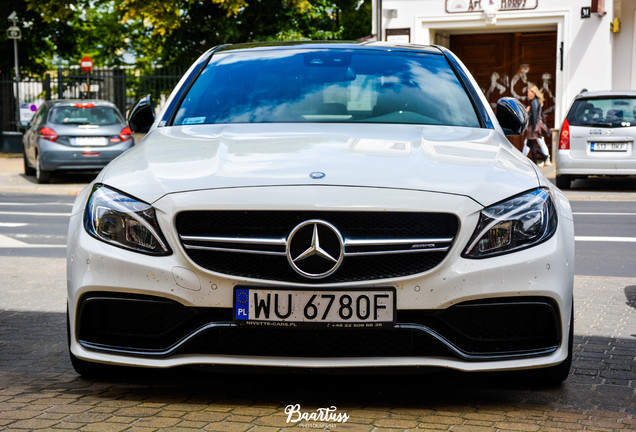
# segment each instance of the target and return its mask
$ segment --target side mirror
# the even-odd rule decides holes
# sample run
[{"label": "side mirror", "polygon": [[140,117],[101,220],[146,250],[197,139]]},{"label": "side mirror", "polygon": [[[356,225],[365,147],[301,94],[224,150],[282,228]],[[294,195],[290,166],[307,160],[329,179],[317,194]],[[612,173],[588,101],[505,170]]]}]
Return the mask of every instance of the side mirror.
[{"label": "side mirror", "polygon": [[155,119],[155,113],[152,104],[150,94],[149,94],[139,100],[135,106],[130,112],[128,118],[128,123],[132,132],[137,132],[144,133],[148,132]]},{"label": "side mirror", "polygon": [[524,107],[517,99],[509,97],[500,98],[497,104],[496,116],[506,136],[513,135],[521,135],[525,130],[528,124],[528,115]]}]

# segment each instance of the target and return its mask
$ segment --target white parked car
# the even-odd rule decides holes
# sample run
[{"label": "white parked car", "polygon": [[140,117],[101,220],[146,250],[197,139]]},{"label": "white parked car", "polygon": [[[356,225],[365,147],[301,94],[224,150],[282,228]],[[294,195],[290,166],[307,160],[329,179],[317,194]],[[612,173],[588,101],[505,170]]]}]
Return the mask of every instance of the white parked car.
[{"label": "white parked car", "polygon": [[468,72],[454,55],[444,48],[373,43],[306,43],[224,46],[205,53],[184,76],[155,122],[148,98],[142,100],[129,116],[131,130],[150,130],[142,142],[107,166],[77,198],[70,221],[68,251],[69,354],[79,374],[99,374],[108,364],[162,368],[196,364],[307,368],[444,367],[465,371],[539,370],[545,382],[561,382],[568,374],[572,356],[572,308],[574,249],[572,213],[567,199],[504,136],[523,132],[528,120],[523,107],[515,99],[501,99],[496,117]]},{"label": "white parked car", "polygon": [[558,188],[569,189],[573,180],[590,176],[623,176],[636,175],[636,150],[633,145],[636,134],[636,91],[602,91],[590,92],[584,91],[575,98],[561,129],[557,156],[556,181]]}]

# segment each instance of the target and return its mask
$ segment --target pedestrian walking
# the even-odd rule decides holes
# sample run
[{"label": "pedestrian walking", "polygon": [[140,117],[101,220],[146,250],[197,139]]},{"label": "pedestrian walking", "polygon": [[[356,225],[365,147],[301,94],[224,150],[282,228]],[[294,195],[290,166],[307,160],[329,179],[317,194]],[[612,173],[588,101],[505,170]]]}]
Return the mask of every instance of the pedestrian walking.
[{"label": "pedestrian walking", "polygon": [[548,136],[548,130],[543,119],[542,111],[543,101],[543,92],[535,85],[531,85],[527,91],[527,96],[530,103],[526,108],[529,115],[529,123],[524,144],[523,154],[526,155],[530,154],[530,157],[536,165],[539,159],[543,160],[540,165],[551,165],[549,151],[545,142],[544,136]]}]

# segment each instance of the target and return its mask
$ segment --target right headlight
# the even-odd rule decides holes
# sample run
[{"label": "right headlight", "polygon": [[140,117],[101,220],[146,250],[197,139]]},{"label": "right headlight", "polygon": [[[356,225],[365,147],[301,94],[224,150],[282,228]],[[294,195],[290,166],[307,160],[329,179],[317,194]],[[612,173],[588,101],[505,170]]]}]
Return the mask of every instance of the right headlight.
[{"label": "right headlight", "polygon": [[162,234],[157,221],[154,208],[150,205],[117,191],[99,184],[94,187],[84,214],[84,225],[87,232],[96,238],[107,243],[133,251],[151,255],[168,255],[172,252]]},{"label": "right headlight", "polygon": [[557,224],[557,217],[554,204],[548,189],[540,188],[486,208],[481,211],[480,218],[475,231],[462,255],[466,258],[485,258],[504,254],[528,248],[543,242],[550,238],[556,230]]}]

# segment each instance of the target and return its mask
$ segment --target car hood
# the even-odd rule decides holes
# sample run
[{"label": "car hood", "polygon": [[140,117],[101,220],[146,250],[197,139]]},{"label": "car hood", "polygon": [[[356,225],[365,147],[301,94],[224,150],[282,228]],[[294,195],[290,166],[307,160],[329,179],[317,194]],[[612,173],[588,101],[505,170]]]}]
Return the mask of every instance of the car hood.
[{"label": "car hood", "polygon": [[149,133],[141,143],[112,162],[96,180],[151,203],[167,194],[197,190],[243,187],[302,185],[325,185],[408,189],[468,196],[483,205],[488,205],[539,185],[537,174],[530,161],[526,158],[499,133],[491,129],[443,126],[378,124],[299,124],[264,124],[198,125],[156,128]]}]

